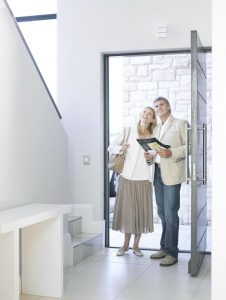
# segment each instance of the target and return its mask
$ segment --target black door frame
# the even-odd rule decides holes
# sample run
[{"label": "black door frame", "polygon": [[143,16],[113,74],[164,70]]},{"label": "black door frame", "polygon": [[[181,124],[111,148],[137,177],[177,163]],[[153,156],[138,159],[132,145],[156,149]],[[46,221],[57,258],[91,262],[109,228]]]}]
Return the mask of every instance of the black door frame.
[{"label": "black door frame", "polygon": [[[191,48],[184,48],[182,49],[176,49],[158,50],[139,52],[119,52],[115,53],[115,52],[102,53],[103,71],[103,101],[104,101],[103,105],[104,109],[103,111],[104,131],[104,209],[105,231],[105,247],[111,248],[109,244],[109,171],[107,168],[108,157],[108,153],[107,149],[109,144],[109,58],[115,56],[141,56],[148,55],[152,56],[157,55],[164,55],[171,54],[169,55],[178,54],[184,54],[182,53],[191,54]],[[212,52],[212,47],[204,47],[206,52]],[[190,251],[181,251],[179,252],[190,253]],[[149,250],[159,250],[157,249],[146,249]],[[208,254],[209,252],[205,252]]]}]

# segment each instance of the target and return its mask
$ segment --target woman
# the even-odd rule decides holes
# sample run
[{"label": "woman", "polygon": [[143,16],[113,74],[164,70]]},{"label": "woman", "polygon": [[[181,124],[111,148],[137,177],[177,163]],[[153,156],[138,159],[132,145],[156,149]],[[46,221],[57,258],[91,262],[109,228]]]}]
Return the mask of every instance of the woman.
[{"label": "woman", "polygon": [[123,138],[123,131],[109,147],[110,154],[120,153],[120,150],[127,149],[124,167],[119,180],[119,184],[117,192],[114,210],[112,229],[124,233],[124,244],[117,252],[116,256],[123,256],[129,249],[129,244],[132,233],[134,236],[133,253],[138,256],[143,256],[142,252],[139,248],[139,244],[142,233],[153,232],[153,215],[152,192],[152,167],[148,165],[144,156],[144,150],[138,143],[136,138],[144,139],[152,137],[153,129],[156,125],[156,118],[154,110],[150,107],[145,107],[140,116],[140,118],[136,128],[130,128],[129,138],[127,143],[119,146]]}]

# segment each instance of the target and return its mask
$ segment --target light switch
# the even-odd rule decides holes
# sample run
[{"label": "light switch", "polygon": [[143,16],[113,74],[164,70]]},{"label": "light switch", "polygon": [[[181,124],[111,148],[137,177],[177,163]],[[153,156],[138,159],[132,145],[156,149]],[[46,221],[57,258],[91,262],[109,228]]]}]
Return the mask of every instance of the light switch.
[{"label": "light switch", "polygon": [[90,155],[83,155],[83,165],[90,165]]},{"label": "light switch", "polygon": [[156,30],[155,35],[156,33],[156,38],[165,38],[167,37],[168,27],[167,29],[167,24],[166,22],[163,22],[156,24]]}]

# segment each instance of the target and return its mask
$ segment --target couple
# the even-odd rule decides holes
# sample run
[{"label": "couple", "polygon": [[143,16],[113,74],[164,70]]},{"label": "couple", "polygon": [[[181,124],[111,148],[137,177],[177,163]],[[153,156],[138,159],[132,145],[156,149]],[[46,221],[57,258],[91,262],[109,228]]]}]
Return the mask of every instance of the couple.
[{"label": "couple", "polygon": [[[185,179],[185,135],[186,121],[176,118],[171,115],[171,109],[169,101],[163,97],[158,97],[154,102],[154,109],[146,106],[141,114],[136,128],[131,128],[128,141],[126,144],[119,146],[123,133],[119,135],[109,147],[109,153],[120,153],[120,150],[127,149],[126,157],[123,170],[120,176],[115,205],[114,212],[112,229],[120,231],[124,233],[124,244],[117,252],[117,256],[123,256],[129,249],[129,244],[132,234],[134,234],[134,240],[133,253],[140,257],[144,255],[139,248],[139,244],[142,233],[153,232],[153,218],[152,183],[153,181],[158,212],[162,225],[162,234],[160,242],[160,250],[149,257],[153,259],[161,259],[160,266],[171,266],[177,262],[178,254],[178,241],[179,221],[178,212],[180,205],[180,192],[181,184]],[[154,136],[163,143],[172,146],[168,149],[162,149],[155,151],[144,152],[143,148],[136,141],[137,138],[146,139]],[[161,123],[157,125],[156,118],[156,114],[160,119]]]}]

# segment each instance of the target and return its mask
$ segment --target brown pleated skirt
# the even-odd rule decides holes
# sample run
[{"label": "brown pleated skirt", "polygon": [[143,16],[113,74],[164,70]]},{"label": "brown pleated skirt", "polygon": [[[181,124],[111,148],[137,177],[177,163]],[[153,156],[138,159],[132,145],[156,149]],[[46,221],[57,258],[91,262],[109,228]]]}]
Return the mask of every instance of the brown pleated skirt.
[{"label": "brown pleated skirt", "polygon": [[134,234],[142,233],[153,232],[154,228],[153,223],[153,211],[152,188],[152,184],[147,180],[138,181],[130,180],[120,177],[119,182],[118,190],[116,196],[113,219],[112,229],[118,231],[125,233],[129,233]]}]

